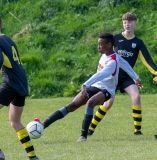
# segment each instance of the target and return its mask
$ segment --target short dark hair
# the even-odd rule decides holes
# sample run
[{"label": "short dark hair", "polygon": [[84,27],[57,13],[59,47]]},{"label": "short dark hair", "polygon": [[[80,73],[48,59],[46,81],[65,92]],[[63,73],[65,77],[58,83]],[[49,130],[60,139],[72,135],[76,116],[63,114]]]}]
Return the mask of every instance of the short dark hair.
[{"label": "short dark hair", "polygon": [[109,43],[109,41],[112,45],[113,47],[115,42],[113,34],[109,33],[104,33],[100,35],[99,38],[105,39],[106,43]]}]

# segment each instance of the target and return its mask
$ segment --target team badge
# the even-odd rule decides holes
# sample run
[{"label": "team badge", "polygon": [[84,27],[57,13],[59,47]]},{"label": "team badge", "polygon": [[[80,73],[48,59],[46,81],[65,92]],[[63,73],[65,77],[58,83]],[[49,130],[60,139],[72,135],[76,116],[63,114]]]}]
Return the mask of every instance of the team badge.
[{"label": "team badge", "polygon": [[136,46],[136,44],[134,43],[132,43],[132,48],[135,48]]}]

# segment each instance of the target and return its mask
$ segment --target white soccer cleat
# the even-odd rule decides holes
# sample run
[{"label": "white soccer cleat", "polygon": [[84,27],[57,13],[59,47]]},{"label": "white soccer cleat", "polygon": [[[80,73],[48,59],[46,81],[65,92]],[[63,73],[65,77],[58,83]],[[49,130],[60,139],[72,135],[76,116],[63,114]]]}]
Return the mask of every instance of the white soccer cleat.
[{"label": "white soccer cleat", "polygon": [[78,142],[82,142],[87,140],[88,139],[83,136],[80,136],[78,140],[76,141]]}]

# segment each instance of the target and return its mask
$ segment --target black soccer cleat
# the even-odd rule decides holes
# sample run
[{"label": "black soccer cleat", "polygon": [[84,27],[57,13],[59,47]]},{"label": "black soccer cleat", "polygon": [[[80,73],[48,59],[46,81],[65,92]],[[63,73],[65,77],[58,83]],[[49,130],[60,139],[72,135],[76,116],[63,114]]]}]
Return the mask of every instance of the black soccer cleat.
[{"label": "black soccer cleat", "polygon": [[33,157],[35,158],[30,158],[27,160],[39,160],[39,158],[37,157]]},{"label": "black soccer cleat", "polygon": [[86,135],[90,136],[95,132],[89,129],[88,130],[88,134]]},{"label": "black soccer cleat", "polygon": [[134,132],[134,135],[143,135],[141,131],[136,131],[138,132]]},{"label": "black soccer cleat", "polygon": [[157,140],[157,133],[155,136],[154,134],[154,139]]}]

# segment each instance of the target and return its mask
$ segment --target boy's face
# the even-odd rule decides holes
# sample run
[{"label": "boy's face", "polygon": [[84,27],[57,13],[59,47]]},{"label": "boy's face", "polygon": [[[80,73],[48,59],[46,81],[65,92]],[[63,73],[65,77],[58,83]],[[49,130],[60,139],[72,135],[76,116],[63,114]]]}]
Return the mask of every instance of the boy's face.
[{"label": "boy's face", "polygon": [[103,53],[107,53],[109,49],[110,47],[111,49],[111,43],[106,43],[105,39],[99,38],[98,41],[98,51],[103,54]]},{"label": "boy's face", "polygon": [[130,32],[134,31],[134,29],[136,25],[136,21],[123,20],[123,26],[125,31]]}]

